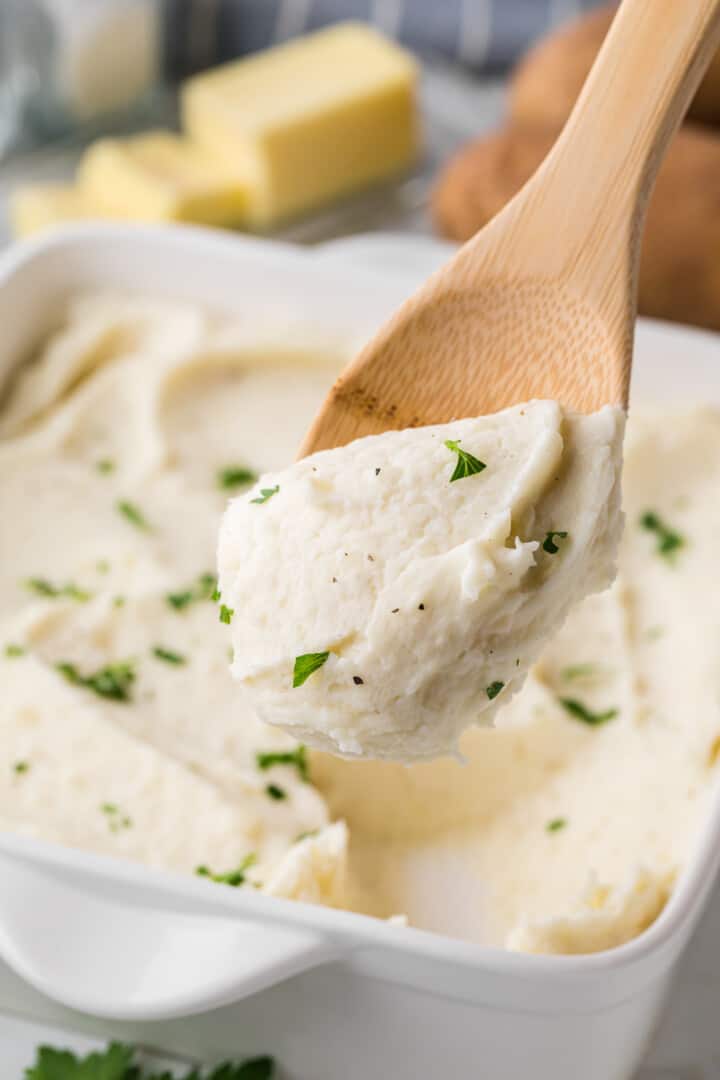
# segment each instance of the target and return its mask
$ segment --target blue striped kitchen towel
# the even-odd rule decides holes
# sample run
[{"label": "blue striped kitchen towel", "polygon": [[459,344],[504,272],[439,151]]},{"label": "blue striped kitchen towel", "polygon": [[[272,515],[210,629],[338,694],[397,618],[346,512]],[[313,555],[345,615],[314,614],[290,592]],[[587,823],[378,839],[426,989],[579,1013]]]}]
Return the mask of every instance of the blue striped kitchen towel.
[{"label": "blue striped kitchen towel", "polygon": [[453,60],[483,72],[503,72],[540,35],[567,19],[597,5],[601,0],[166,0],[166,55],[172,76],[179,77],[343,19],[358,19],[374,23],[383,31],[426,56]]}]

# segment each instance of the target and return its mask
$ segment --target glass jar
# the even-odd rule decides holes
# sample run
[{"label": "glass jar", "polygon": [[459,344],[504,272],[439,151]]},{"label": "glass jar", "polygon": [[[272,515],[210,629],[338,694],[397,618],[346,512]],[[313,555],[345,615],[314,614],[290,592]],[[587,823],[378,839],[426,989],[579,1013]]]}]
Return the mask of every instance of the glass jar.
[{"label": "glass jar", "polygon": [[21,142],[27,143],[91,124],[107,116],[121,116],[145,104],[161,80],[161,0],[0,0],[0,150]]}]

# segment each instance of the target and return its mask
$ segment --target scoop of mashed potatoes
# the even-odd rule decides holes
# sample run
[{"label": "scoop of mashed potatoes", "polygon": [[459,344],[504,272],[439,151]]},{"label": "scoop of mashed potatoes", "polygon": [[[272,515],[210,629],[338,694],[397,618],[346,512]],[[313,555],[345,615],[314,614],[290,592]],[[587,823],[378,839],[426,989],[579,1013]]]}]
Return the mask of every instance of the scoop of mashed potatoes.
[{"label": "scoop of mashed potatoes", "polygon": [[340,448],[315,454],[278,473],[264,475],[252,491],[229,503],[219,537],[219,580],[223,621],[230,622],[235,657],[232,670],[260,718],[317,747],[349,757],[367,756],[412,761],[456,753],[458,736],[471,724],[488,721],[523,684],[528,667],[574,603],[612,581],[621,523],[619,479],[624,421],[622,410],[609,407],[587,417],[568,413],[555,401],[535,401],[488,416],[368,437]]}]

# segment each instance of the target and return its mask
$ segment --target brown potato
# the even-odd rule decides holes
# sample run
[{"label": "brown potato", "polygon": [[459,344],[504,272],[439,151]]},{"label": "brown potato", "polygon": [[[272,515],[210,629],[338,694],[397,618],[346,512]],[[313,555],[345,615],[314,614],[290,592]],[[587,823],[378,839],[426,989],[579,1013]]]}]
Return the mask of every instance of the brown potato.
[{"label": "brown potato", "polygon": [[[677,135],[663,164],[649,208],[642,252],[638,305],[643,314],[720,330],[720,137],[702,128],[686,125]],[[470,144],[451,161],[440,177],[433,196],[433,214],[438,230],[450,239],[464,241],[499,211],[530,177],[551,146],[559,129],[511,127]]]},{"label": "brown potato", "polygon": [[[567,119],[614,16],[616,4],[605,5],[570,22],[538,42],[519,63],[511,78],[509,90],[509,110],[514,123],[559,126]],[[690,120],[720,126],[720,52],[717,53],[687,115]]]}]

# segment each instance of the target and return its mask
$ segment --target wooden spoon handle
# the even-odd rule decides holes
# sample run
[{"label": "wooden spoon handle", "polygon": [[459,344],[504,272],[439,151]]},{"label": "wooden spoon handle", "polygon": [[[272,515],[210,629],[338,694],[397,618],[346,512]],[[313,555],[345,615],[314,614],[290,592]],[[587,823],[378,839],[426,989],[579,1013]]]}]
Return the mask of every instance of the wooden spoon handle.
[{"label": "wooden spoon handle", "polygon": [[565,269],[585,295],[601,297],[617,272],[635,273],[644,212],[664,151],[683,117],[720,40],[720,0],[623,0],[610,30],[566,126],[545,163],[518,199],[523,205],[516,208],[523,227],[536,234],[530,247],[537,252],[537,269],[561,276]]}]

